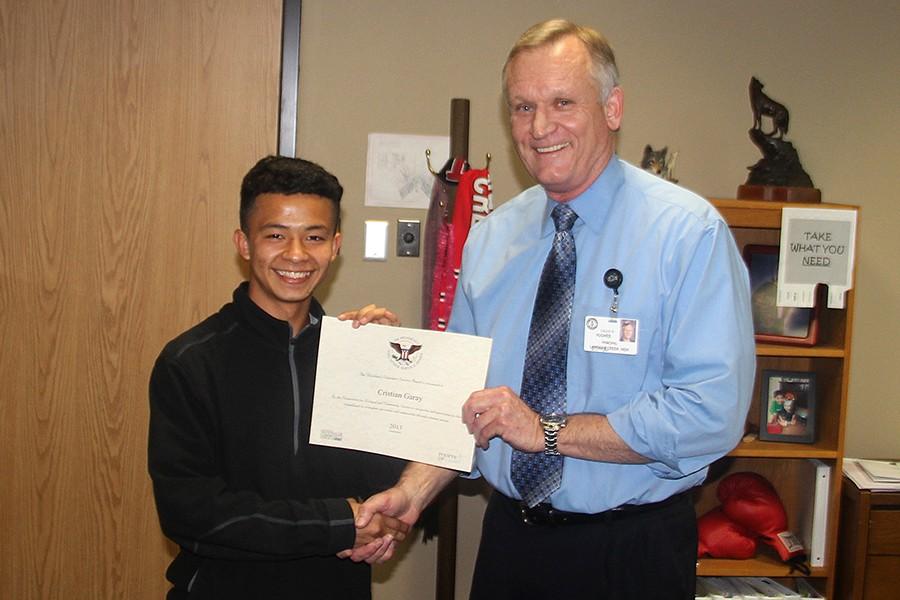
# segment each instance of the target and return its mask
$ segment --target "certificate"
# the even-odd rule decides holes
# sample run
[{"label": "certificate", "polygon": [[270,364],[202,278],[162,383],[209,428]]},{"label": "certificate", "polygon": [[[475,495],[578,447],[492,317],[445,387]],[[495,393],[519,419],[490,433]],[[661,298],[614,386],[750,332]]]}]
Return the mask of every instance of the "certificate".
[{"label": "certificate", "polygon": [[366,451],[463,471],[471,471],[474,454],[474,439],[462,422],[461,408],[471,393],[484,388],[492,341],[488,338],[443,332],[369,324],[353,329],[351,322],[325,316],[322,323],[309,443]]}]

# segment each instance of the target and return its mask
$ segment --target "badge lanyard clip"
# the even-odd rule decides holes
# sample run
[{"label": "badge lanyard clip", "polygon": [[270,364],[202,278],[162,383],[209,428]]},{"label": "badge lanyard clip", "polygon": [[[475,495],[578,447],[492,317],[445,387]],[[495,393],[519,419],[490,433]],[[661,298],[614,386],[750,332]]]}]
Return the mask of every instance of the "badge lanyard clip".
[{"label": "badge lanyard clip", "polygon": [[607,287],[613,290],[613,299],[610,307],[610,311],[614,316],[618,311],[619,289],[623,282],[623,275],[618,269],[612,268],[607,270],[604,276],[604,282]]}]

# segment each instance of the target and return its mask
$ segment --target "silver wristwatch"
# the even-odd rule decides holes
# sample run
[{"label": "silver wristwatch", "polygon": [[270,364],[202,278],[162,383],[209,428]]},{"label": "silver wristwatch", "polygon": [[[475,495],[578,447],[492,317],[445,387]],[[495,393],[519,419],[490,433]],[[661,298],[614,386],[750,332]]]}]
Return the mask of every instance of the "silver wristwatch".
[{"label": "silver wristwatch", "polygon": [[544,454],[551,456],[560,456],[557,447],[557,442],[559,431],[567,426],[567,417],[566,413],[550,413],[540,415],[540,423],[543,429],[544,435]]}]

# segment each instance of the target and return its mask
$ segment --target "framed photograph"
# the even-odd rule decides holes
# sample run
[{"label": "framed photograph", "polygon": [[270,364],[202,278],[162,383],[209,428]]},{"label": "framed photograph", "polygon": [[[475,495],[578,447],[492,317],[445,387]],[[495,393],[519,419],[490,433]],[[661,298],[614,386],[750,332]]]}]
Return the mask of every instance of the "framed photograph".
[{"label": "framed photograph", "polygon": [[774,245],[746,245],[743,254],[749,272],[751,291],[751,298],[755,337],[758,342],[778,343],[811,346],[816,344],[818,337],[818,324],[819,308],[818,303],[814,308],[780,307],[776,306],[777,279],[779,256],[779,247]]},{"label": "framed photograph", "polygon": [[784,442],[813,443],[815,439],[815,424],[816,420],[815,405],[815,374],[811,372],[763,370],[760,385],[760,440]]}]

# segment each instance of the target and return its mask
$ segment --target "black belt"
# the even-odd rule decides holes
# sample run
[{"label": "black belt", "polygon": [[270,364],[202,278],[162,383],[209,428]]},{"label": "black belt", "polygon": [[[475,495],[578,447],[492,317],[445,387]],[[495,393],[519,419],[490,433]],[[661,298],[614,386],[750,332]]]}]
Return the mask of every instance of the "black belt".
[{"label": "black belt", "polygon": [[628,504],[599,513],[580,513],[564,511],[554,508],[550,503],[542,503],[530,508],[523,502],[509,498],[499,492],[495,494],[508,508],[512,508],[525,524],[539,526],[551,526],[570,525],[590,523],[606,523],[641,514],[646,514],[675,504],[689,497],[689,490],[674,495],[664,500],[646,504]]}]

